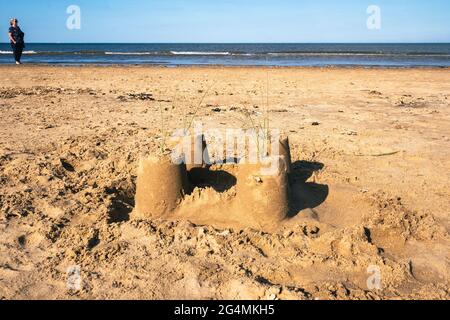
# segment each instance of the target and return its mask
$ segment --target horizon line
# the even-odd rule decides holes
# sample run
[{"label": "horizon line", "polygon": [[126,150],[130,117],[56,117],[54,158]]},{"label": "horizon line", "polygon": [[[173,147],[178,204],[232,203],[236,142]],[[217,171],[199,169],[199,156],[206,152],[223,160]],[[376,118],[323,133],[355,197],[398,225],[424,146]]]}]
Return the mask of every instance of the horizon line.
[{"label": "horizon line", "polygon": [[[26,42],[26,44],[238,44],[242,45],[251,44],[450,44],[450,40],[449,42]],[[0,44],[10,44],[10,42],[0,42]]]}]

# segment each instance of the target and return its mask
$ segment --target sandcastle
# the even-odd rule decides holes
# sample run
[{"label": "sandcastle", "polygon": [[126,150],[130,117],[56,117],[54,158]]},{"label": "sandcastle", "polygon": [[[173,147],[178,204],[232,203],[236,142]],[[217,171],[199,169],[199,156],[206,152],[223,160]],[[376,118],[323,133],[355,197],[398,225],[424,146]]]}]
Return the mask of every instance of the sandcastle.
[{"label": "sandcastle", "polygon": [[191,188],[187,178],[187,172],[185,164],[174,164],[168,155],[164,155],[159,157],[149,157],[141,160],[138,169],[138,174],[136,190],[135,203],[136,203],[134,212],[137,217],[146,218],[157,218],[169,215],[176,209],[183,199],[184,195],[190,192]]},{"label": "sandcastle", "polygon": [[236,190],[236,205],[245,213],[241,216],[243,224],[254,227],[262,227],[274,225],[279,223],[287,217],[289,210],[289,187],[287,173],[287,166],[283,156],[272,156],[271,162],[276,164],[276,170],[272,170],[262,163],[252,164],[240,163],[238,168]]},{"label": "sandcastle", "polygon": [[[289,213],[289,193],[290,189],[288,176],[291,169],[291,158],[289,142],[289,138],[279,139],[279,151],[255,162],[245,161],[249,159],[241,159],[237,165],[233,166],[233,173],[236,177],[235,191],[226,206],[214,215],[221,221],[238,221],[241,226],[262,229],[278,224],[287,218]],[[135,207],[131,217],[137,219],[147,219],[181,217],[176,213],[190,211],[183,208],[184,200],[201,182],[202,177],[194,173],[208,170],[209,166],[208,149],[203,135],[192,137],[192,154],[188,155],[174,153],[162,155],[158,157],[151,156],[141,159],[138,170],[138,174],[135,201]],[[189,220],[197,214],[201,215],[205,214],[204,209],[197,212],[189,212]],[[198,153],[203,155],[203,160],[199,161]],[[226,171],[228,166],[223,165],[222,169]],[[186,158],[192,161],[186,165]],[[195,157],[196,161],[192,162]]]}]

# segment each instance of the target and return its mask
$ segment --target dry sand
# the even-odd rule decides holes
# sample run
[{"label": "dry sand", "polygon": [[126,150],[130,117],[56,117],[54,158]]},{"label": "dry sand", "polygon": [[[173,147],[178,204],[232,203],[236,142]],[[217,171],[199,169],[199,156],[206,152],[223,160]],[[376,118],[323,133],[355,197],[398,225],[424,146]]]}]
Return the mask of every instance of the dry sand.
[{"label": "dry sand", "polygon": [[[221,204],[236,193],[234,168],[213,167],[211,188],[199,189],[185,199],[192,207],[169,220],[132,219],[138,165],[141,154],[158,150],[162,105],[168,130],[180,128],[207,89],[215,82],[196,117],[208,128],[240,128],[243,109],[260,118],[264,110],[267,69],[203,67],[170,68],[154,67],[98,67],[2,66],[0,81],[0,299],[109,299],[116,298],[149,299],[196,298],[229,299],[450,299],[449,257],[450,239],[450,73],[448,69],[391,69],[275,68],[269,70],[269,103],[271,126],[282,129],[289,135],[292,154],[292,217],[269,232],[236,224],[227,225],[214,217],[214,212],[223,211]],[[81,290],[67,288],[67,270],[70,266],[79,266],[81,271]],[[368,289],[367,281],[374,271],[380,271],[381,289]]]}]

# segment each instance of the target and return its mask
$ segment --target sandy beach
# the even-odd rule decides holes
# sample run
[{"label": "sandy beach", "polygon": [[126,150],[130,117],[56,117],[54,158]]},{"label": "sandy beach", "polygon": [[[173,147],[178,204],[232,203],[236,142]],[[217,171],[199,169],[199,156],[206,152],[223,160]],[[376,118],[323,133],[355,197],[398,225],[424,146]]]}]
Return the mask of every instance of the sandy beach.
[{"label": "sandy beach", "polygon": [[[373,69],[357,68],[163,67],[75,66],[0,66],[0,299],[450,299],[450,70],[445,68]],[[293,213],[289,219],[269,230],[257,230],[238,223],[226,224],[208,210],[192,209],[187,218],[179,215],[169,219],[132,219],[138,163],[142,154],[156,152],[161,136],[161,118],[167,132],[182,128],[186,118],[195,117],[206,129],[242,128],[247,113],[258,119],[266,110],[272,127],[282,129],[290,140],[293,165],[292,171]],[[211,188],[197,189],[197,197],[207,203],[235,196],[233,183],[213,195]],[[81,288],[75,291],[67,285],[68,268],[80,268]],[[368,280],[378,273],[380,288],[368,288]],[[225,166],[215,166],[213,170],[228,172]],[[198,112],[193,113],[203,95],[204,99]]]}]

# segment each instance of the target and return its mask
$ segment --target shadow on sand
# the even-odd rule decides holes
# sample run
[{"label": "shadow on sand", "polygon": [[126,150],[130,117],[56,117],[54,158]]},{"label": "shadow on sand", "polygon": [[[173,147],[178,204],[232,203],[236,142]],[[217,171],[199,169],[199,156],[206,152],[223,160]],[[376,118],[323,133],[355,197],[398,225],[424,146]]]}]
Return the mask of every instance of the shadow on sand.
[{"label": "shadow on sand", "polygon": [[[322,170],[324,165],[318,162],[297,161],[292,164],[292,170],[289,177],[290,185],[290,199],[288,216],[291,218],[296,216],[303,210],[308,208],[312,209],[317,207],[323,203],[327,198],[329,194],[329,186],[311,182],[307,182],[314,172]],[[193,186],[203,188],[211,187],[217,192],[221,193],[227,191],[237,184],[237,180],[235,176],[225,171],[212,171],[208,168],[193,168],[188,173],[188,177]],[[115,223],[129,221],[129,216],[134,206],[134,190],[118,190],[112,189],[108,192],[113,195],[111,205],[109,208],[109,223]]]},{"label": "shadow on sand", "polygon": [[292,171],[290,176],[291,188],[290,208],[289,217],[294,217],[301,211],[308,208],[312,209],[317,207],[323,203],[327,198],[329,194],[329,186],[311,182],[307,182],[314,172],[322,170],[324,166],[324,164],[317,162],[297,161],[292,164]]}]

